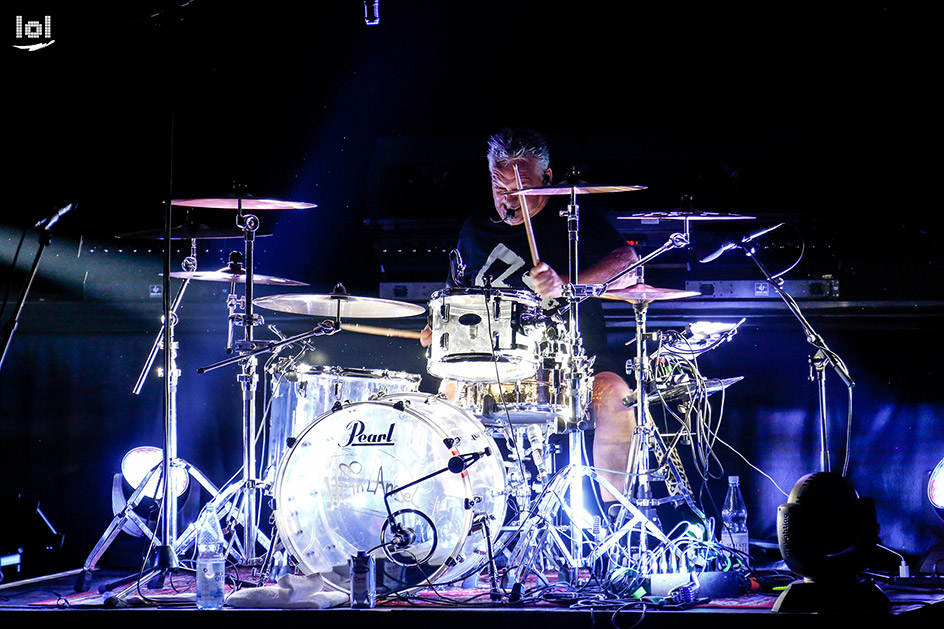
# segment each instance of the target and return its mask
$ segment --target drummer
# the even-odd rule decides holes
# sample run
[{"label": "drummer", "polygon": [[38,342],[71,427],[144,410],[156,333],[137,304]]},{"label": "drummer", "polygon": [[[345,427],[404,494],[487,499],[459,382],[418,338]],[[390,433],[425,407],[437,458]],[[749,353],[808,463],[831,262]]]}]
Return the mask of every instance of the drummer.
[{"label": "drummer", "polygon": [[[489,139],[487,156],[496,218],[491,212],[472,214],[460,230],[457,249],[466,268],[466,275],[458,280],[465,286],[489,286],[493,288],[530,289],[543,298],[559,298],[569,280],[566,274],[569,264],[567,219],[559,214],[569,201],[568,196],[508,195],[511,191],[548,186],[553,180],[546,139],[535,131],[503,129]],[[617,490],[624,486],[625,475],[605,470],[625,471],[635,422],[633,412],[621,403],[632,390],[620,374],[625,372],[625,361],[608,350],[601,300],[591,299],[580,303],[579,329],[587,355],[596,357],[593,367],[594,376],[591,409],[593,424],[592,463]],[[579,284],[598,284],[609,280],[638,260],[635,250],[624,241],[603,214],[581,206],[579,218]],[[523,205],[528,208],[539,262],[533,264],[523,216]],[[609,287],[624,288],[636,282],[635,274],[629,273]],[[432,332],[428,326],[422,333],[421,344],[427,348],[432,343]],[[604,504],[616,499],[600,488]]]}]

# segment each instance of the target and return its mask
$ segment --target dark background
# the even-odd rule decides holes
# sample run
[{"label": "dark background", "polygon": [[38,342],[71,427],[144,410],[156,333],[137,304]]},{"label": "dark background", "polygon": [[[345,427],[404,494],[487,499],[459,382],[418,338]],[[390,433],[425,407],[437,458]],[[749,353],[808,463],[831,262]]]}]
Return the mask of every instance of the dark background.
[{"label": "dark background", "polygon": [[[250,3],[197,0],[177,9],[173,3],[13,3],[6,17],[52,15],[55,44],[34,53],[8,47],[5,192],[0,238],[9,321],[37,246],[36,231],[25,234],[15,275],[7,274],[24,229],[70,201],[79,204],[56,225],[0,375],[0,456],[6,491],[33,497],[67,542],[53,562],[59,570],[79,567],[109,521],[109,482],[125,450],[142,443],[161,445],[163,382],[152,374],[140,396],[131,393],[160,324],[163,241],[130,235],[163,227],[167,199],[243,194],[316,203],[316,209],[261,212],[255,272],[307,282],[302,292],[327,293],[340,281],[355,295],[382,296],[388,283],[441,283],[461,217],[489,209],[484,140],[501,126],[533,126],[550,136],[555,175],[576,168],[591,183],[647,185],[648,190],[593,199],[616,216],[677,209],[686,194],[700,210],[753,216],[756,221],[695,223],[691,251],[671,252],[647,270],[647,282],[679,289],[688,281],[759,278],[756,266],[734,253],[709,266],[696,261],[720,241],[783,220],[797,229],[780,229],[763,246],[765,261],[776,270],[792,262],[805,242],[804,258],[787,279],[838,279],[839,296],[801,301],[812,323],[848,365],[855,381],[849,476],[861,494],[876,499],[884,545],[916,558],[943,535],[924,494],[928,472],[944,453],[939,358],[942,346],[937,139],[930,19],[923,10],[868,3],[829,9],[811,5],[670,7],[596,2],[380,2],[380,25],[365,26],[363,2]],[[778,300],[698,300],[652,305],[652,326],[678,328],[698,318],[748,319],[732,343],[705,356],[700,366],[707,377],[746,376],[726,395],[720,436],[787,491],[800,476],[818,469],[819,430],[815,384],[807,380],[809,349],[797,323]],[[180,313],[179,454],[220,484],[236,472],[241,461],[240,392],[233,367],[197,374],[196,369],[225,358],[227,284],[191,285]],[[316,342],[323,364],[425,373],[425,359],[414,341],[343,334]],[[778,488],[719,443],[708,491],[720,502],[726,474],[741,474],[755,539],[775,540]],[[846,443],[846,390],[828,373],[833,467],[841,467]],[[617,219],[618,226],[647,254],[682,225]],[[201,271],[218,269],[244,244],[237,240],[201,240],[198,255]],[[622,352],[633,335],[631,311],[611,303],[607,315],[612,346]],[[173,207],[173,221],[232,228],[233,212]],[[265,319],[291,334],[311,329],[310,321],[268,312]],[[188,241],[174,241],[172,271],[190,251]],[[384,324],[420,329],[422,318]],[[289,292],[263,285],[256,294]]]}]

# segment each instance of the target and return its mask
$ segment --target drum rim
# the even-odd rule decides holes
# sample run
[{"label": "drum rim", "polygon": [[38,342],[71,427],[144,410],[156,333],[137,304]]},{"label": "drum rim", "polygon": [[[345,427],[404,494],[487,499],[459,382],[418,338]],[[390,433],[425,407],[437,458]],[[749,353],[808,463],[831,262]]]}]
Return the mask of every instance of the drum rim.
[{"label": "drum rim", "polygon": [[295,372],[295,376],[302,375],[329,376],[349,378],[376,379],[398,379],[416,383],[422,379],[421,375],[410,372],[396,371],[385,369],[343,367],[338,365],[317,365],[303,364],[293,366],[291,370]]},{"label": "drum rim", "polygon": [[504,288],[489,288],[476,286],[474,287],[448,287],[438,290],[431,295],[431,301],[436,300],[453,295],[459,296],[478,295],[482,294],[487,295],[491,293],[506,297],[517,297],[521,301],[525,301],[532,302],[535,306],[539,306],[541,302],[541,298],[535,293],[528,289],[510,287]]}]

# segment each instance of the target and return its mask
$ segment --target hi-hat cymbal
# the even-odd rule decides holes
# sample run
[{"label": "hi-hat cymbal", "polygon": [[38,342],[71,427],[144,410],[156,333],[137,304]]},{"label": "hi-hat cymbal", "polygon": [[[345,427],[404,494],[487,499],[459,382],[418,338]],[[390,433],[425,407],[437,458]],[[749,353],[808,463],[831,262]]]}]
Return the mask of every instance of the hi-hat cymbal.
[{"label": "hi-hat cymbal", "polygon": [[506,194],[510,196],[543,196],[610,193],[645,190],[648,186],[630,185],[602,185],[578,184],[569,185],[563,182],[562,184],[531,188],[507,192]]},{"label": "hi-hat cymbal", "polygon": [[256,299],[252,302],[259,307],[286,313],[311,316],[351,318],[390,318],[414,316],[425,313],[425,307],[404,302],[375,298],[359,297],[341,293],[329,294],[292,294],[268,296]]},{"label": "hi-hat cymbal", "polygon": [[[231,267],[227,267],[218,271],[189,271],[171,272],[170,276],[175,278],[217,282],[246,284],[246,271],[241,268],[235,269]],[[253,284],[264,285],[297,286],[308,286],[309,284],[302,282],[273,276],[253,274]]]},{"label": "hi-hat cymbal", "polygon": [[318,206],[312,203],[284,200],[256,198],[251,196],[238,197],[234,196],[226,196],[228,197],[206,198],[176,199],[171,201],[171,205],[195,208],[222,209],[268,210],[312,209]]},{"label": "hi-hat cymbal", "polygon": [[625,289],[619,289],[609,290],[601,296],[602,298],[625,301],[632,303],[649,303],[655,301],[678,299],[693,297],[701,294],[697,292],[674,289],[658,288],[645,284],[639,283]]},{"label": "hi-hat cymbal", "polygon": [[[244,238],[244,231],[231,227],[212,227],[205,225],[188,223],[171,228],[171,240],[211,240]],[[163,240],[166,232],[162,229],[155,229],[118,235],[117,238],[126,239]],[[272,234],[261,234],[257,232],[255,237],[266,237]]]}]

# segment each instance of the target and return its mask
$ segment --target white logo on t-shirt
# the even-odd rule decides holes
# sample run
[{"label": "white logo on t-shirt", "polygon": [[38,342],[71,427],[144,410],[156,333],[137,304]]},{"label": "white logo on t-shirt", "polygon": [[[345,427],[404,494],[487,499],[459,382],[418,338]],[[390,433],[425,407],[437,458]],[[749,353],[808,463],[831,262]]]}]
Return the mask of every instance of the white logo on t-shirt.
[{"label": "white logo on t-shirt", "polygon": [[[504,266],[508,266],[498,277],[492,277],[491,285],[495,287],[511,287],[506,283],[507,279],[524,267],[526,263],[524,259],[503,244],[499,243],[490,254],[475,278],[475,285],[484,286],[488,273],[495,264],[500,262]],[[533,290],[533,285],[530,277],[526,271],[521,278],[525,285]]]}]

